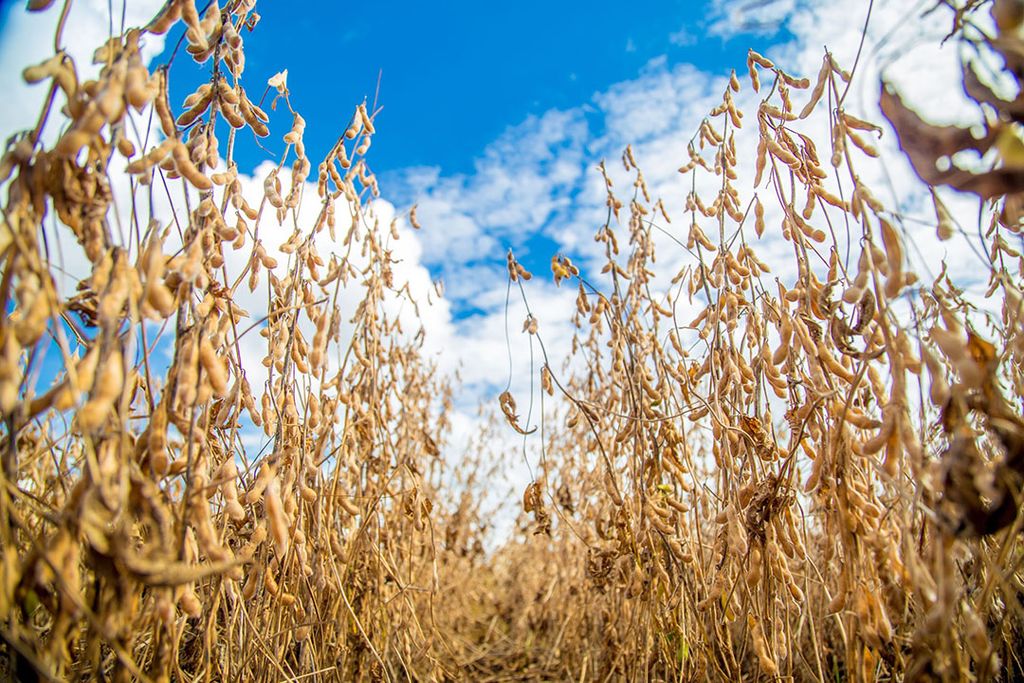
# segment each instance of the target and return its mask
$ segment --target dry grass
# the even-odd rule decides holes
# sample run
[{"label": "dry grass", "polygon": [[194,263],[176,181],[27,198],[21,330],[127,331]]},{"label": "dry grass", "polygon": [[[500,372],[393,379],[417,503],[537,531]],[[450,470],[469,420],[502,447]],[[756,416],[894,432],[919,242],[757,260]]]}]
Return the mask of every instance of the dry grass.
[{"label": "dry grass", "polygon": [[[987,258],[990,311],[979,311],[947,275],[925,283],[909,269],[902,216],[884,207],[858,175],[874,126],[843,111],[849,75],[827,53],[815,81],[793,76],[751,51],[748,74],[763,103],[744,117],[735,107],[736,76],[691,142],[684,171],[693,177],[680,244],[692,257],[668,284],[653,277],[654,237],[670,223],[628,148],[621,161],[636,180],[625,198],[608,183],[608,222],[595,233],[608,261],[598,281],[586,280],[567,257],[552,259],[554,279],[578,286],[574,373],[548,358],[535,370],[551,405],[541,405],[544,460],[523,498],[522,534],[487,554],[483,497],[496,465],[487,445],[504,423],[486,423],[469,458],[442,461],[450,388],[427,362],[388,304],[412,295],[394,284],[390,246],[399,233],[381,227],[363,202],[378,189],[366,160],[375,112],[363,104],[318,170],[315,198],[302,190],[313,168],[302,143],[304,126],[281,79],[272,93],[293,122],[285,153],[250,206],[233,160],[235,146],[269,134],[262,99],[246,91],[243,36],[256,22],[251,0],[231,0],[199,14],[192,0],[172,0],[145,30],[128,30],[99,49],[100,77],[83,81],[62,52],[24,75],[51,88],[38,128],[15,139],[3,158],[2,297],[9,314],[0,325],[3,477],[0,492],[0,673],[22,679],[209,680],[741,680],[1011,680],[1022,676],[1021,478],[1024,473],[1024,351],[1019,177],[1005,170],[931,177],[936,159],[969,139],[925,125],[891,93],[882,102],[921,176],[989,199],[976,240]],[[178,108],[167,99],[168,67],[148,71],[137,51],[145,32],[164,33],[183,22],[187,55],[211,68],[210,78]],[[792,278],[775,280],[757,255],[758,238],[768,232],[791,246]],[[90,266],[73,296],[59,291],[53,248],[78,249]],[[989,146],[1017,119],[1016,107],[976,89],[971,94],[991,105]],[[280,262],[263,246],[259,225],[293,225]],[[996,48],[1019,83],[1018,41],[1004,22]],[[235,301],[243,290],[264,293],[268,314],[254,321]],[[64,364],[51,386],[36,389],[45,356],[58,348]],[[509,253],[509,277],[528,304],[529,275]],[[756,197],[738,183],[738,168],[756,158]],[[499,400],[508,424],[525,434],[512,394]],[[936,227],[943,238],[957,230],[936,196]],[[735,145],[741,125],[758,129],[756,150]],[[824,116],[831,134],[816,140],[801,127]],[[185,212],[174,218],[153,209],[162,194]],[[263,367],[243,364],[259,334]],[[150,353],[158,344],[173,349],[166,369]],[[128,166],[128,199],[112,203]],[[361,297],[354,310],[341,310],[342,293]],[[303,202],[317,206],[312,220],[299,219]],[[331,235],[332,253],[319,253],[320,235]],[[48,148],[41,133],[58,128],[59,140]],[[260,452],[246,436],[259,432],[268,446]],[[523,327],[544,348],[532,316]]]}]

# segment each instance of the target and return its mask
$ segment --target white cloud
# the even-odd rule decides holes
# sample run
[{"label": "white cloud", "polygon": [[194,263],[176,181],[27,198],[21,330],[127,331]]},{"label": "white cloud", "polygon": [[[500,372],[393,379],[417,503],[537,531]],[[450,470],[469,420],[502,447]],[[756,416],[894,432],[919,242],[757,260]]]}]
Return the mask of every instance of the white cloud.
[{"label": "white cloud", "polygon": [[480,291],[480,265],[502,260],[507,247],[519,248],[532,236],[551,223],[552,218],[569,210],[573,201],[572,194],[585,174],[583,165],[584,145],[588,132],[583,110],[552,111],[509,129],[484,152],[470,175],[441,176],[436,169],[410,169],[400,178],[404,196],[416,198],[420,222],[427,227],[421,234],[424,261],[444,274],[448,296],[460,304],[470,305]]},{"label": "white cloud", "polygon": [[670,43],[679,47],[685,47],[695,45],[697,42],[697,38],[692,31],[685,27],[677,31],[676,31],[669,35],[669,41]]},{"label": "white cloud", "polygon": [[713,35],[726,36],[738,33],[749,33],[762,36],[774,34],[786,24],[787,20],[810,7],[813,3],[808,0],[714,0],[710,8],[709,23],[709,32]]}]

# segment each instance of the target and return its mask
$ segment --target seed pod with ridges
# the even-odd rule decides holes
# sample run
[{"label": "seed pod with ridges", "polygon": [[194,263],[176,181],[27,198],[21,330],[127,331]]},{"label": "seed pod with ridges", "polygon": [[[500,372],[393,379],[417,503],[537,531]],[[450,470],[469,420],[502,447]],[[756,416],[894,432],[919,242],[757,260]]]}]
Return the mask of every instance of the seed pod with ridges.
[{"label": "seed pod with ridges", "polygon": [[612,500],[616,506],[622,506],[624,502],[613,479],[611,474],[605,471],[604,480],[605,488]]},{"label": "seed pod with ridges", "polygon": [[242,115],[240,110],[240,106],[223,101],[220,105],[220,111],[223,117],[233,129],[239,129],[245,127],[246,121]]},{"label": "seed pod with ridges", "polygon": [[876,453],[884,447],[894,432],[896,424],[895,413],[896,408],[888,406],[883,411],[883,421],[881,427],[876,435],[860,445],[860,452],[867,455]]},{"label": "seed pod with ridges", "polygon": [[219,141],[212,126],[206,131],[207,143],[206,159],[200,160],[210,169],[220,166],[219,147]]},{"label": "seed pod with ridges", "polygon": [[[795,89],[805,89],[811,86],[808,78],[796,78],[782,71],[778,71],[779,75],[782,81],[787,85]],[[787,97],[785,91],[783,91],[783,97]]]},{"label": "seed pod with ridges", "polygon": [[30,66],[25,68],[22,73],[23,79],[29,84],[34,84],[55,76],[56,72],[60,65],[63,58],[63,54],[55,54],[39,64]]},{"label": "seed pod with ridges", "polygon": [[143,156],[130,162],[126,168],[126,172],[133,174],[143,173],[155,165],[166,159],[178,142],[174,137],[167,138]]},{"label": "seed pod with ridges", "polygon": [[271,465],[264,465],[261,469],[255,481],[252,486],[247,492],[245,498],[246,504],[252,505],[261,499],[266,488],[275,477],[275,468]]},{"label": "seed pod with ridges", "polygon": [[264,572],[264,586],[269,594],[273,596],[277,596],[281,590],[277,581],[269,569]]},{"label": "seed pod with ridges", "polygon": [[194,3],[194,0],[177,0],[176,4],[180,6],[181,18],[188,27],[186,34],[189,40],[190,44],[201,50],[205,50],[209,47],[200,17]]},{"label": "seed pod with ridges", "polygon": [[802,119],[807,118],[811,113],[823,94],[831,69],[827,55],[823,60],[817,78],[815,86],[811,93],[809,101],[801,111],[798,118]]},{"label": "seed pod with ridges", "polygon": [[176,122],[178,126],[186,127],[190,125],[204,113],[209,107],[215,92],[213,86],[209,83],[203,83],[197,90],[185,99],[184,105],[187,109],[178,117]]},{"label": "seed pod with ridges", "polygon": [[877,158],[879,155],[878,149],[863,139],[857,134],[847,128],[845,131],[847,138],[859,149],[867,156],[873,158]]},{"label": "seed pod with ridges", "polygon": [[123,387],[124,375],[123,360],[119,350],[114,350],[107,355],[100,364],[91,396],[78,412],[76,416],[77,425],[82,430],[88,432],[99,428],[111,413],[115,403],[120,397]]},{"label": "seed pod with ridges", "polygon": [[265,137],[269,135],[269,130],[264,122],[269,120],[264,112],[251,102],[244,91],[242,91],[239,106],[240,112],[243,118],[249,125],[255,134],[260,137]]},{"label": "seed pod with ridges", "polygon": [[811,188],[815,195],[819,197],[824,201],[833,206],[843,211],[849,211],[849,204],[837,196],[832,194],[822,186],[814,183]]},{"label": "seed pod with ridges", "polygon": [[832,598],[829,602],[826,609],[826,614],[835,614],[843,610],[846,606],[848,592],[847,587],[848,583],[845,569],[840,575],[840,581]]},{"label": "seed pod with ridges", "polygon": [[229,21],[224,24],[223,31],[223,35],[229,46],[233,51],[237,51],[241,49],[243,44],[242,38],[237,29],[232,21]]},{"label": "seed pod with ridges", "polygon": [[882,237],[885,250],[888,275],[885,284],[885,293],[888,298],[896,297],[903,285],[902,267],[903,259],[903,248],[901,239],[893,226],[885,219],[880,220]]},{"label": "seed pod with ridges", "polygon": [[71,158],[77,156],[82,149],[96,138],[96,135],[84,130],[72,128],[63,134],[54,149],[54,154],[59,157],[64,157]]},{"label": "seed pod with ridges", "polygon": [[353,139],[358,135],[362,128],[362,124],[361,117],[357,114],[353,121],[344,133],[344,137],[349,140]]},{"label": "seed pod with ridges", "polygon": [[338,503],[345,512],[352,516],[358,515],[360,511],[359,507],[353,502],[352,498],[344,494],[339,494],[336,499]]},{"label": "seed pod with ridges", "polygon": [[178,605],[182,611],[190,617],[195,618],[199,618],[202,614],[202,603],[195,592],[193,584],[186,584],[180,588],[180,594],[178,598]]},{"label": "seed pod with ridges", "polygon": [[264,497],[264,502],[270,534],[274,541],[278,557],[284,558],[289,546],[288,523],[281,497],[280,485],[278,480],[275,476],[267,485]]},{"label": "seed pod with ridges", "polygon": [[222,397],[227,394],[227,371],[223,359],[217,356],[216,352],[208,336],[203,334],[200,339],[199,352],[199,358],[213,388],[215,396]]},{"label": "seed pod with ridges", "polygon": [[221,76],[217,81],[216,85],[218,96],[222,103],[226,103],[234,105],[238,105],[241,100],[237,88],[231,85],[225,77]]},{"label": "seed pod with ridges", "polygon": [[261,575],[261,570],[257,567],[251,567],[245,582],[242,588],[241,595],[244,600],[249,601],[254,597],[260,583]]},{"label": "seed pod with ridges", "polygon": [[116,136],[116,146],[119,153],[126,158],[130,158],[135,155],[136,151],[135,147],[129,139],[123,135],[123,131]]},{"label": "seed pod with ridges", "polygon": [[124,95],[129,105],[136,109],[136,111],[140,111],[149,103],[152,98],[152,92],[148,85],[148,81],[149,73],[145,67],[140,64],[129,69],[125,77]]},{"label": "seed pod with ridges", "polygon": [[175,167],[179,174],[199,190],[208,190],[212,189],[213,185],[212,181],[195,166],[190,158],[189,151],[185,144],[179,141],[172,149],[172,155]]},{"label": "seed pod with ridges", "polygon": [[363,127],[368,136],[376,133],[370,117],[367,111],[365,103],[361,103],[357,108],[358,114]]},{"label": "seed pod with ridges", "polygon": [[181,3],[176,1],[171,1],[164,4],[161,11],[145,28],[146,32],[158,35],[166,33],[181,16]]},{"label": "seed pod with ridges", "polygon": [[217,478],[222,480],[220,487],[221,493],[225,502],[225,510],[229,518],[236,523],[240,523],[246,520],[246,513],[239,501],[236,480],[238,476],[237,468],[232,460],[228,460],[221,467],[218,472]]}]

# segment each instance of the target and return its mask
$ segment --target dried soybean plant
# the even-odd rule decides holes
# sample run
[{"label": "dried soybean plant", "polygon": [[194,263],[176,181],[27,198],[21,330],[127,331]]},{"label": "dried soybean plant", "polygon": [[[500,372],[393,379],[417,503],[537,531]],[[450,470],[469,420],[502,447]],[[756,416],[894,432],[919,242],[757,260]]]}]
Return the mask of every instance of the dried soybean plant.
[{"label": "dried soybean plant", "polygon": [[[688,147],[686,215],[671,217],[652,196],[630,148],[621,159],[634,180],[630,198],[617,197],[606,168],[608,220],[594,236],[606,254],[600,282],[588,280],[564,255],[552,259],[553,278],[578,285],[575,350],[587,369],[564,376],[547,362],[538,370],[545,392],[563,396],[567,421],[540,433],[547,461],[523,499],[535,532],[497,555],[494,570],[505,586],[507,615],[490,644],[493,656],[540,677],[656,679],[938,680],[1015,679],[1021,675],[1024,579],[1020,541],[1024,381],[1022,370],[1021,225],[1014,195],[1021,190],[1018,167],[1004,157],[1000,168],[951,183],[987,198],[976,237],[987,282],[984,309],[944,269],[928,282],[914,272],[908,243],[921,228],[881,203],[861,172],[881,153],[872,138],[883,129],[843,107],[852,76],[826,52],[815,80],[794,76],[753,50],[748,57],[750,88],[764,95],[754,111],[740,111],[736,97],[743,87],[736,74]],[[935,157],[979,142],[960,129],[927,129],[887,91],[881,103],[924,180],[937,183]],[[996,109],[986,141],[1014,133],[1018,104],[999,100],[974,80],[968,90]],[[669,285],[655,277],[655,242],[667,234],[689,255]],[[1020,84],[1020,38],[1003,25],[992,43],[1006,58],[1007,72]],[[772,273],[756,250],[781,239],[788,246],[787,266]],[[938,236],[946,240],[959,232],[939,195],[933,191]],[[510,256],[509,275],[527,298],[523,268]],[[531,643],[508,653],[502,642]]]},{"label": "dried soybean plant", "polygon": [[[168,680],[401,679],[444,676],[444,642],[432,625],[437,572],[431,512],[450,391],[419,352],[422,336],[402,329],[395,301],[416,307],[407,286],[396,281],[390,249],[399,229],[379,227],[370,202],[379,190],[365,158],[374,131],[373,112],[362,103],[314,175],[303,143],[304,119],[292,109],[283,73],[265,82],[245,75],[244,37],[260,20],[252,0],[211,1],[200,11],[193,0],[170,0],[146,27],[123,30],[95,51],[98,75],[89,78],[60,46],[70,2],[64,2],[52,57],[25,70],[25,80],[50,90],[37,127],[13,138],[2,158],[2,296],[7,314],[0,325],[3,477],[0,489],[0,652],[0,675],[25,680]],[[278,165],[263,179],[246,180],[235,163],[235,148],[268,136],[267,91],[292,122]],[[178,106],[168,96],[176,57],[207,66],[208,78]],[[171,63],[149,70],[139,53],[148,36],[167,33],[180,40]],[[68,292],[59,278],[62,263],[83,263]],[[243,311],[239,300],[265,302],[265,315]],[[58,12],[41,1],[30,9]]]},{"label": "dried soybean plant", "polygon": [[[937,191],[932,193],[937,234],[976,246],[988,276],[985,307],[945,270],[926,280],[915,272],[909,243],[921,229],[881,203],[866,182],[879,128],[843,107],[852,76],[826,52],[816,79],[798,78],[754,51],[747,62],[756,108],[740,111],[742,82],[734,75],[688,147],[686,212],[673,218],[652,196],[631,148],[622,155],[632,195],[620,198],[603,163],[609,217],[595,236],[605,255],[600,278],[590,279],[565,255],[551,259],[555,281],[577,286],[573,364],[536,368],[548,411],[535,434],[506,391],[499,406],[516,433],[542,441],[544,457],[522,499],[521,538],[485,552],[491,516],[482,496],[506,464],[493,456],[499,424],[485,423],[459,468],[440,460],[452,391],[420,353],[414,301],[390,254],[401,229],[380,227],[371,207],[378,185],[365,160],[374,131],[374,108],[361,105],[312,178],[301,115],[292,109],[285,76],[245,79],[244,37],[260,20],[251,1],[170,0],[147,27],[123,31],[97,49],[95,78],[60,49],[67,5],[58,22],[57,54],[23,74],[49,93],[37,127],[13,138],[0,159],[2,294],[0,553],[0,674],[26,680],[110,677],[118,680],[669,679],[1011,679],[1020,675],[1021,615],[1022,323],[1017,111],[965,70],[966,90],[989,112],[984,136],[928,126],[888,90],[881,101],[919,175],[989,199],[976,235],[959,227]],[[175,62],[150,70],[139,52],[147,36],[168,32],[210,75],[178,108],[167,94]],[[235,149],[271,135],[267,109],[292,118],[283,153],[265,178],[248,179],[237,169]],[[999,34],[973,41],[1004,56],[1008,75],[1021,83],[1016,19],[1002,0],[994,5]],[[939,174],[936,158],[967,148],[995,150],[1000,167]],[[509,277],[525,298],[530,274],[509,254]],[[971,26],[975,2],[956,15],[959,36]],[[780,243],[787,266],[757,254]],[[523,329],[544,345],[532,314]],[[679,267],[664,278],[666,246]]]}]

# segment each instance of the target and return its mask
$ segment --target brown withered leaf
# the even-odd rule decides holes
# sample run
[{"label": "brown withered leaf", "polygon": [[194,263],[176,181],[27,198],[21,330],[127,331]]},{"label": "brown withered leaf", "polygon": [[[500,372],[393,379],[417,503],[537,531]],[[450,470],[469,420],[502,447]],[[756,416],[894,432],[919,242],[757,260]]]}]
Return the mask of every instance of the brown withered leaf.
[{"label": "brown withered leaf", "polygon": [[551,532],[551,518],[549,513],[544,509],[543,498],[543,489],[541,483],[537,481],[533,481],[524,492],[523,497],[523,506],[526,513],[533,513],[536,524],[533,534],[535,535],[545,534],[550,536]]},{"label": "brown withered leaf", "polygon": [[880,99],[880,106],[884,114],[899,134],[901,148],[910,155],[916,168],[923,161],[928,161],[930,166],[934,166],[934,161],[943,156],[949,156],[967,149],[975,149],[982,153],[990,146],[992,139],[976,139],[968,128],[956,126],[939,126],[930,124],[921,119],[917,113],[905,105],[901,97],[891,85],[883,83]]},{"label": "brown withered leaf", "polygon": [[514,399],[509,391],[505,391],[500,394],[499,399],[501,408],[509,424],[520,434],[527,435],[536,431],[536,428],[525,430],[518,424],[518,416],[516,413],[516,404]]},{"label": "brown withered leaf", "polygon": [[1014,471],[1017,475],[1024,476],[1024,421],[1016,417],[997,418],[993,417],[989,419],[988,428],[997,436],[1005,451],[1005,463],[1007,468]]},{"label": "brown withered leaf", "polygon": [[422,433],[424,451],[429,455],[436,458],[440,456],[440,451],[436,442],[426,430],[424,429]]},{"label": "brown withered leaf", "polygon": [[983,155],[994,143],[998,136],[999,128],[993,128],[980,138],[975,138],[970,129],[956,126],[935,126],[926,122],[904,104],[901,98],[890,86],[883,84],[880,97],[880,107],[896,131],[901,149],[906,153],[917,175],[925,182],[931,185],[946,185],[958,190],[974,193],[985,199],[994,198],[1024,190],[1024,172],[1018,169],[1000,168],[983,173],[973,173],[950,165],[946,170],[940,170],[937,165],[939,160],[965,150],[974,150]]},{"label": "brown withered leaf", "polygon": [[83,290],[68,299],[65,305],[67,310],[75,313],[84,326],[91,328],[97,327],[97,317],[98,299],[96,293],[86,285],[80,284],[79,289]]},{"label": "brown withered leaf", "polygon": [[543,507],[542,496],[542,489],[539,482],[533,481],[525,490],[523,496],[523,504],[524,512],[529,513],[534,511]]},{"label": "brown withered leaf", "polygon": [[990,366],[996,359],[996,351],[994,345],[976,334],[972,331],[968,331],[967,349],[973,360],[983,367],[986,371],[990,372],[994,369]]},{"label": "brown withered leaf", "polygon": [[564,483],[562,483],[557,490],[557,500],[559,504],[565,512],[571,515],[574,514],[575,508],[573,501],[571,492],[568,486]]},{"label": "brown withered leaf", "polygon": [[1006,114],[1016,121],[1020,122],[1024,121],[1024,94],[1011,101],[1002,99],[985,84],[980,80],[974,67],[971,63],[965,62],[962,64],[963,84],[964,90],[969,97],[979,103],[986,103],[998,111]]},{"label": "brown withered leaf", "polygon": [[1012,524],[1017,514],[1017,507],[1011,488],[1010,479],[999,470],[986,476],[984,459],[977,447],[974,435],[967,429],[961,429],[941,458],[944,471],[943,500],[939,510],[941,517],[955,534],[976,537],[991,535]]},{"label": "brown withered leaf", "polygon": [[750,438],[753,444],[754,452],[760,457],[765,460],[772,460],[774,455],[773,443],[763,425],[758,418],[742,415],[740,418],[740,423],[743,430]]}]

